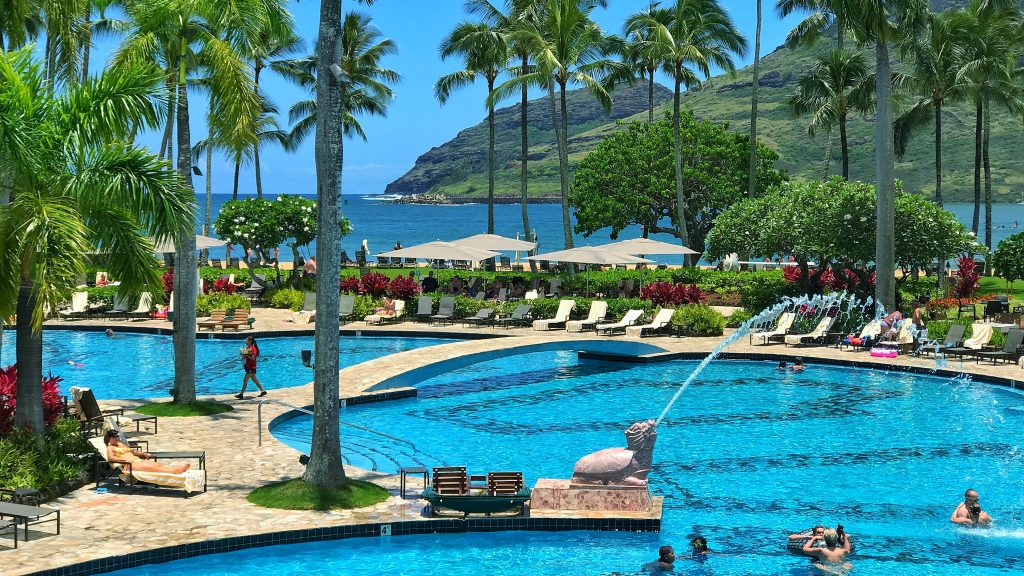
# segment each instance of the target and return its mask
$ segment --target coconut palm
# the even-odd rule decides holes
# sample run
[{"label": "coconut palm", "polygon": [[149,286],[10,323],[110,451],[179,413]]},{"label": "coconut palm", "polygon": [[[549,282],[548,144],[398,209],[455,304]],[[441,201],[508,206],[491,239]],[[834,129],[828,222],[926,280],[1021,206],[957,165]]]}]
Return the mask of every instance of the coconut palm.
[{"label": "coconut palm", "polygon": [[661,63],[660,55],[656,50],[656,45],[652,43],[657,33],[658,25],[666,26],[671,22],[672,13],[669,9],[659,8],[659,3],[652,0],[647,8],[630,16],[624,25],[625,36],[627,41],[624,58],[633,64],[629,67],[636,70],[642,78],[646,79],[648,86],[648,123],[654,123],[654,95],[655,75]]},{"label": "coconut palm", "polygon": [[965,96],[966,86],[958,78],[958,72],[964,63],[965,53],[964,40],[953,13],[929,13],[926,30],[922,34],[906,38],[899,48],[905,59],[911,66],[912,72],[907,78],[908,86],[922,97],[894,121],[895,152],[898,158],[903,156],[909,141],[915,131],[930,125],[934,125],[935,171],[935,186],[934,199],[937,204],[942,205],[942,114],[945,103],[959,101]]},{"label": "coconut palm", "polygon": [[480,76],[486,81],[488,94],[487,104],[488,112],[488,198],[487,233],[494,234],[494,191],[495,149],[494,99],[490,98],[494,91],[496,81],[500,73],[507,67],[509,60],[509,46],[505,36],[499,28],[487,22],[461,22],[442,41],[439,52],[442,60],[455,56],[461,57],[464,65],[463,69],[443,76],[435,82],[434,95],[442,105],[447,101],[454,90],[470,85]]},{"label": "coconut palm", "polygon": [[[227,39],[225,30],[255,30],[264,17],[266,7],[261,0],[136,0],[125,8],[133,27],[115,57],[115,65],[152,61],[161,62],[168,82],[176,93],[174,108],[177,131],[177,169],[187,190],[192,194],[192,160],[187,83],[191,72],[202,70],[210,91],[213,105],[209,115],[222,123],[221,139],[228,142],[255,141],[254,120],[262,111],[262,103],[252,88],[253,82],[249,69]],[[176,254],[186,262],[176,267],[174,278],[174,329],[175,371],[174,402],[195,402],[195,326],[197,271],[192,262],[196,250],[194,229],[179,232],[175,240]]]},{"label": "coconut palm", "polygon": [[752,69],[752,85],[750,127],[750,146],[748,170],[748,197],[753,197],[756,192],[757,131],[759,75],[759,67],[761,40],[762,14],[762,0],[756,0],[756,26],[754,59]]},{"label": "coconut palm", "polygon": [[788,102],[795,115],[799,116],[810,114],[812,117],[808,132],[813,137],[818,129],[829,131],[838,126],[840,135],[842,174],[843,179],[849,179],[849,151],[847,133],[847,120],[852,111],[866,111],[871,108],[874,77],[862,52],[834,49],[820,58],[814,68],[798,80],[798,89]]},{"label": "coconut palm", "polygon": [[[716,0],[676,0],[671,7],[672,19],[668,26],[659,24],[657,37],[652,41],[652,50],[661,56],[663,69],[674,80],[673,107],[674,155],[676,190],[676,215],[679,232],[685,244],[689,240],[687,227],[688,199],[683,188],[680,123],[681,88],[699,85],[700,77],[709,78],[713,66],[730,71],[735,69],[733,55],[743,55],[746,49],[746,42],[735,27],[727,13]],[[687,255],[687,262],[692,265],[695,260]]]},{"label": "coconut palm", "polygon": [[776,11],[780,18],[784,18],[794,13],[802,12],[808,14],[787,36],[786,43],[796,45],[813,45],[835,27],[836,33],[836,48],[843,48],[845,35],[850,31],[847,20],[844,16],[848,10],[847,6],[852,0],[776,0]]},{"label": "coconut palm", "polygon": [[876,112],[875,127],[877,222],[876,231],[876,303],[888,310],[895,310],[895,264],[894,260],[895,204],[892,78],[889,45],[918,31],[923,23],[928,7],[928,0],[846,0],[849,22],[860,42],[874,42],[876,61]]},{"label": "coconut palm", "polygon": [[60,92],[52,91],[43,65],[33,62],[31,49],[0,53],[0,172],[13,175],[14,199],[0,209],[0,315],[17,314],[18,395],[16,421],[40,435],[44,429],[40,380],[42,376],[42,322],[47,310],[55,310],[70,297],[89,253],[95,249],[106,255],[108,269],[121,281],[119,293],[124,296],[159,287],[159,275],[147,235],[165,238],[193,232],[194,200],[169,164],[124,140],[133,125],[156,126],[163,75],[152,63],[117,68]]}]

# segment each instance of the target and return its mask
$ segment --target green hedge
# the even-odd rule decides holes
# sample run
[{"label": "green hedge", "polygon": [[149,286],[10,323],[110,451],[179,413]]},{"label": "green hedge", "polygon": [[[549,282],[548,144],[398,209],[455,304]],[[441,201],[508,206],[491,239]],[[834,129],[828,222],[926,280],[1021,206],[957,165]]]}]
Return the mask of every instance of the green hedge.
[{"label": "green hedge", "polygon": [[197,316],[209,316],[212,310],[217,309],[228,309],[233,310],[250,308],[250,303],[248,298],[243,295],[239,294],[213,293],[215,294],[206,294],[198,296],[196,302],[196,312]]},{"label": "green hedge", "polygon": [[293,288],[269,289],[263,296],[264,304],[270,308],[283,309],[290,309],[293,311],[297,311],[301,310],[304,303],[304,292]]},{"label": "green hedge", "polygon": [[60,419],[47,432],[45,441],[41,442],[31,433],[19,431],[0,439],[0,486],[10,489],[25,488],[35,488],[41,490],[48,498],[63,493],[66,485],[77,482],[87,470],[91,469],[93,450],[79,432],[77,421],[69,419]]},{"label": "green hedge", "polygon": [[724,332],[726,321],[723,315],[709,306],[702,304],[689,304],[676,309],[672,319],[672,324],[678,332],[685,336],[721,336]]}]

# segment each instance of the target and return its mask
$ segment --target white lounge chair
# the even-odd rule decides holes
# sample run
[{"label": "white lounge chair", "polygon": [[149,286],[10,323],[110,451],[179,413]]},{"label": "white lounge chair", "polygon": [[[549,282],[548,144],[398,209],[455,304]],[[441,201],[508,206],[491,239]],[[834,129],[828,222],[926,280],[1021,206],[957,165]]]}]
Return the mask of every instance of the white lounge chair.
[{"label": "white lounge chair", "polygon": [[864,348],[867,343],[877,339],[881,332],[881,320],[877,319],[867,322],[856,338],[860,341],[860,345],[850,341],[848,337],[843,339],[840,343],[840,348],[847,345],[855,348]]},{"label": "white lounge chair", "polygon": [[405,301],[399,299],[394,301],[394,314],[377,314],[377,313],[366,316],[364,319],[367,324],[376,324],[380,325],[393,322],[400,322],[404,314],[405,308]]},{"label": "white lounge chair", "polygon": [[749,335],[749,343],[753,345],[753,340],[757,339],[761,344],[767,344],[774,340],[780,340],[785,336],[795,320],[795,314],[791,312],[785,312],[779,316],[778,322],[774,330],[757,332],[752,331]]},{"label": "white lounge chair", "polygon": [[[130,463],[113,463],[107,462],[107,448],[103,443],[102,437],[96,437],[88,440],[97,451],[101,462],[97,462],[97,469],[95,477],[97,487],[102,479],[100,471],[100,467],[104,465],[108,466],[111,472],[116,473],[120,482],[132,486],[141,483],[184,490],[188,494],[207,490],[206,470],[202,469],[190,469],[180,474],[134,470]],[[151,452],[159,460],[161,452]]]},{"label": "white lounge chair", "polygon": [[605,319],[608,305],[606,301],[595,300],[591,302],[591,306],[589,311],[588,316],[585,320],[580,320],[570,321],[566,323],[566,330],[569,332],[581,332],[594,328],[597,324]]},{"label": "white lounge chair", "polygon": [[304,301],[302,310],[292,313],[292,321],[297,324],[308,324],[316,321],[316,292],[306,292],[304,295]]},{"label": "white lounge chair", "polygon": [[59,311],[59,317],[66,319],[78,318],[82,318],[86,315],[88,307],[88,293],[83,291],[72,293],[71,305],[70,309]]},{"label": "white lounge chair", "polygon": [[652,333],[658,333],[666,330],[670,325],[675,310],[672,308],[662,308],[657,313],[650,324],[630,326],[625,328],[625,335],[628,337],[642,337],[645,332]]},{"label": "white lounge chair", "polygon": [[126,313],[126,319],[147,319],[149,318],[152,306],[152,294],[149,292],[143,292],[140,296],[138,305],[135,309]]},{"label": "white lounge chair", "polygon": [[548,319],[541,319],[533,321],[533,329],[539,331],[544,331],[563,326],[568,322],[570,315],[576,304],[575,300],[561,300],[554,318]]},{"label": "white lounge chair", "polygon": [[625,313],[623,317],[619,322],[602,324],[595,325],[597,334],[613,335],[619,331],[625,332],[626,327],[635,325],[643,315],[643,310],[635,309],[631,309]]},{"label": "white lounge chair", "polygon": [[965,340],[962,346],[945,350],[945,354],[956,356],[969,356],[983,349],[990,342],[993,335],[993,330],[991,324],[980,322],[975,322],[972,326],[972,335],[969,339]]},{"label": "white lounge chair", "polygon": [[784,341],[786,345],[800,345],[811,341],[824,339],[825,336],[834,319],[827,316],[820,320],[816,327],[810,332],[803,334],[791,334],[785,336]]}]

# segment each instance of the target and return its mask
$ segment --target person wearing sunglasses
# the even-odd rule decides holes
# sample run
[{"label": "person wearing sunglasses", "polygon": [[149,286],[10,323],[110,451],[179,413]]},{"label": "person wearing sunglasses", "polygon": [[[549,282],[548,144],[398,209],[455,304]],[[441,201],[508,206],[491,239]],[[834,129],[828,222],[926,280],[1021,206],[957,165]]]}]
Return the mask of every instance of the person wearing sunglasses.
[{"label": "person wearing sunglasses", "polygon": [[993,521],[990,515],[981,509],[979,501],[979,495],[977,491],[973,489],[968,489],[965,493],[963,502],[959,504],[950,517],[950,521],[953,523],[971,527],[986,527],[992,524]]}]

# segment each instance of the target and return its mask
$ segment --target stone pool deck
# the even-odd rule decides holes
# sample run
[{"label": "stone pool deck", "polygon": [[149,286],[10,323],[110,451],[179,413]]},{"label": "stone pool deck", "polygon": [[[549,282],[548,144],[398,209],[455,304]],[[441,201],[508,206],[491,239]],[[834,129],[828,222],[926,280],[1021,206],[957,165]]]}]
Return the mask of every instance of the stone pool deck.
[{"label": "stone pool deck", "polygon": [[[398,477],[346,466],[349,477],[373,481],[388,488],[392,495],[386,502],[363,510],[322,512],[270,510],[251,505],[244,499],[251,490],[268,483],[302,475],[297,451],[283,445],[264,429],[262,446],[257,446],[257,402],[251,398],[240,402],[228,394],[211,397],[234,406],[233,412],[202,418],[161,418],[159,434],[148,436],[150,450],[206,450],[209,491],[186,498],[179,491],[139,489],[133,492],[113,487],[108,493],[96,494],[91,483],[47,505],[62,510],[61,534],[55,537],[52,522],[29,532],[32,539],[13,551],[9,537],[0,538],[0,572],[17,576],[101,558],[195,542],[288,530],[428,520],[423,513],[425,501],[398,497]],[[620,336],[608,338],[566,333],[562,331],[536,332],[526,329],[507,330],[483,328],[433,327],[409,322],[377,328],[360,322],[343,326],[343,330],[431,335],[454,331],[493,336],[407,351],[347,368],[341,372],[341,396],[347,399],[364,395],[377,383],[394,379],[401,384],[403,375],[431,364],[474,355],[500,354],[507,348],[557,342],[580,346],[584,340],[638,341]],[[851,361],[879,368],[934,368],[934,360],[909,357],[890,359],[871,358],[867,353],[815,347],[749,346],[745,339],[729,348],[728,353],[771,354],[825,361]],[[659,347],[669,355],[706,354],[721,338],[644,338],[643,343]],[[1014,380],[1013,385],[1024,389],[1024,371],[1016,365],[979,365],[969,361],[962,366],[970,374]],[[313,325],[299,326],[286,322],[287,314],[272,310],[258,310],[257,332],[311,330]],[[272,391],[267,398],[297,406],[308,406],[313,402],[312,384]],[[92,324],[123,330],[142,327],[169,327],[163,320],[121,323],[60,322],[77,328]],[[290,409],[272,401],[263,405],[263,426]],[[128,408],[143,401],[118,401]],[[950,361],[949,368],[959,371],[960,364]],[[418,479],[410,479],[415,493]]]}]

